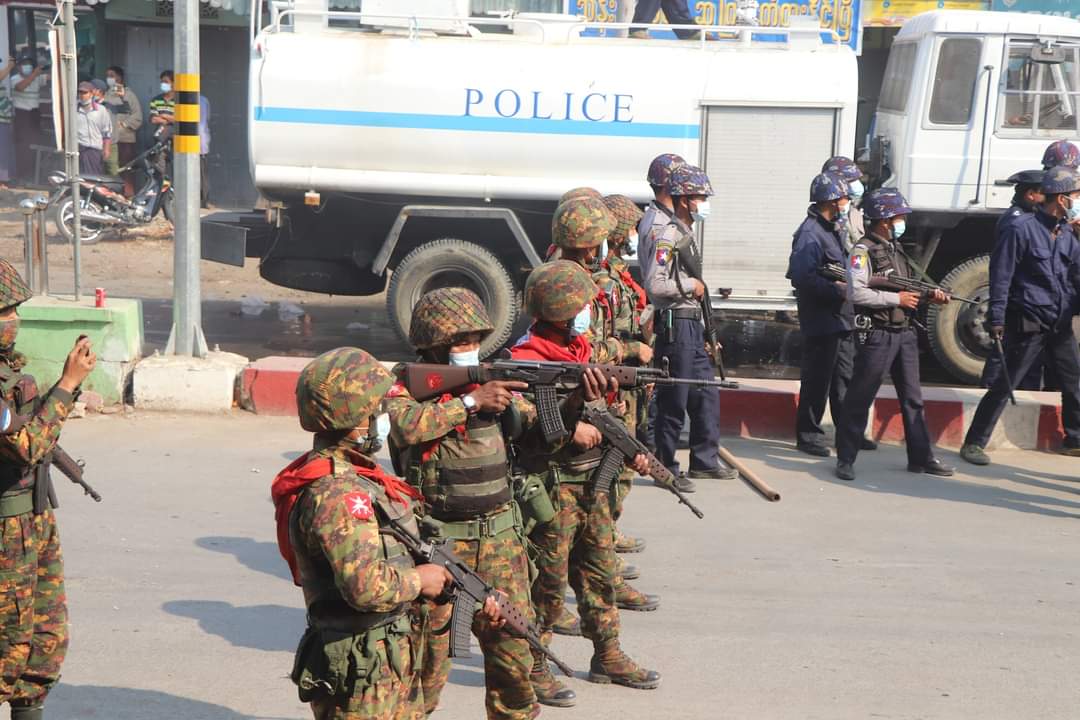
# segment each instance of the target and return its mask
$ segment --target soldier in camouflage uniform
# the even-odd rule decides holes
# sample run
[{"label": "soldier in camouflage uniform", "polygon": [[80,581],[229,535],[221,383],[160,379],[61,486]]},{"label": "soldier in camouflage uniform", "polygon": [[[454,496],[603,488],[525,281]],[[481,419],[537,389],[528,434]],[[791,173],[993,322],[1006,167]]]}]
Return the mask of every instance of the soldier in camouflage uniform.
[{"label": "soldier in camouflage uniform", "polygon": [[49,502],[47,489],[38,485],[49,482],[47,464],[82,383],[95,366],[96,357],[87,338],[79,338],[67,358],[59,381],[42,396],[33,378],[21,372],[27,360],[13,349],[20,324],[16,307],[33,295],[12,265],[0,259],[0,368],[0,393],[4,402],[27,421],[0,435],[0,519],[2,523],[2,546],[0,550],[0,612],[4,623],[0,643],[0,703],[10,703],[12,720],[41,720],[46,696],[58,679],[68,643],[67,613],[61,548],[55,518]]},{"label": "soldier in camouflage uniform", "polygon": [[316,720],[419,720],[425,716],[418,668],[422,653],[409,610],[419,595],[432,599],[443,592],[450,577],[444,568],[432,565],[415,566],[406,548],[391,535],[379,533],[394,521],[417,534],[413,501],[419,494],[400,479],[383,472],[370,453],[371,425],[394,378],[370,355],[356,348],[339,348],[317,357],[303,369],[297,384],[297,402],[301,427],[314,434],[313,449],[289,465],[275,479],[271,493],[275,505],[279,548],[304,592],[309,624],[299,644],[292,674],[302,702],[309,702]]},{"label": "soldier in camouflage uniform", "polygon": [[[529,567],[521,518],[513,493],[500,414],[513,406],[527,432],[537,424],[534,407],[512,392],[527,389],[527,383],[494,381],[427,402],[417,402],[400,381],[391,388],[384,405],[390,419],[391,452],[397,469],[423,494],[422,534],[425,539],[448,542],[451,550],[491,585],[506,594],[515,606],[531,610]],[[410,341],[425,362],[470,366],[478,365],[480,344],[494,329],[481,299],[464,288],[442,288],[425,294],[414,308],[409,331]],[[532,659],[527,641],[496,628],[479,613],[473,628],[484,655],[487,718],[527,720],[539,712],[529,678]],[[434,712],[451,670],[449,624],[453,607],[445,603],[431,608],[422,680],[427,713]]]},{"label": "soldier in camouflage uniform", "polygon": [[[567,582],[575,591],[583,635],[595,645],[588,680],[599,683],[616,683],[645,690],[659,686],[660,674],[640,667],[622,651],[618,642],[619,620],[614,591],[616,561],[612,515],[613,498],[596,494],[591,480],[602,456],[602,438],[597,428],[579,421],[566,427],[572,430],[571,443],[551,453],[523,453],[518,460],[529,477],[540,477],[548,487],[556,515],[549,523],[536,529],[530,537],[536,550],[537,577],[532,594],[538,622],[546,642],[550,637],[550,628],[563,612]],[[579,263],[564,260],[542,265],[531,273],[525,288],[525,308],[534,321],[528,335],[511,350],[513,359],[586,363],[592,361],[592,347],[587,338],[590,325],[589,314],[598,289]],[[595,218],[606,217],[587,205],[581,217],[563,217],[556,222],[556,232],[585,233],[596,227]],[[544,658],[534,654],[533,684],[540,696],[556,683]],[[633,462],[639,472],[645,469],[645,456],[637,456]],[[608,218],[599,223],[607,235],[615,226]]]},{"label": "soldier in camouflage uniform", "polygon": [[[629,253],[632,233],[636,252],[636,227],[644,213],[627,197],[620,195],[604,197],[603,202],[617,222],[607,241],[608,252],[600,261],[599,268],[592,277],[603,295],[612,317],[611,330],[614,336],[622,345],[625,364],[648,366],[652,359],[652,348],[644,339],[641,329],[641,315],[646,303],[645,291],[631,278],[628,265],[622,256]],[[621,563],[616,579],[616,605],[623,609],[641,611],[655,610],[659,605],[659,597],[642,593],[626,582],[625,564]],[[619,398],[624,410],[622,417],[631,431],[636,433],[639,409],[645,407],[644,388],[620,391]],[[633,471],[625,470],[619,480],[613,518],[617,521],[621,515],[623,503],[632,485]],[[644,540],[623,535],[616,527],[615,552],[641,552],[645,546]],[[636,568],[630,571],[636,575]]]}]

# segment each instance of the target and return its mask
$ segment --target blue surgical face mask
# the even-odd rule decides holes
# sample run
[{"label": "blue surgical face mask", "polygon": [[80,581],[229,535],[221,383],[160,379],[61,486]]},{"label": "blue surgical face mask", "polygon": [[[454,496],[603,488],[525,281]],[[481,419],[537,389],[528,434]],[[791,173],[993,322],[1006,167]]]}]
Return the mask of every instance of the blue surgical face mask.
[{"label": "blue surgical face mask", "polygon": [[855,180],[849,183],[849,190],[852,202],[857,202],[863,195],[865,191],[863,183],[859,180]]},{"label": "blue surgical face mask", "polygon": [[639,238],[636,232],[629,235],[626,243],[624,252],[626,256],[635,256],[637,253]]},{"label": "blue surgical face mask", "polygon": [[474,350],[461,352],[449,352],[449,364],[452,366],[474,366],[479,365],[479,348]]},{"label": "blue surgical face mask", "polygon": [[837,216],[839,220],[845,220],[848,216],[850,211],[851,203],[849,202],[846,204],[837,206],[838,211]]},{"label": "blue surgical face mask", "polygon": [[108,87],[112,88],[116,86],[117,82],[116,78],[112,76],[107,76],[105,80]]},{"label": "blue surgical face mask", "polygon": [[571,336],[577,336],[583,335],[589,330],[591,322],[591,306],[587,304],[583,308],[573,319],[571,325]]},{"label": "blue surgical face mask", "polygon": [[160,88],[163,93],[169,93],[172,89],[172,84],[169,82],[160,82]]},{"label": "blue surgical face mask", "polygon": [[382,413],[369,419],[368,432],[355,440],[347,441],[360,452],[369,455],[373,455],[386,445],[390,434],[390,420],[387,413]]},{"label": "blue surgical face mask", "polygon": [[23,64],[20,69],[23,76],[27,76],[31,74],[34,70],[34,66],[29,64]]},{"label": "blue surgical face mask", "polygon": [[376,417],[376,435],[381,443],[385,445],[390,433],[390,421],[388,413],[382,413]]},{"label": "blue surgical face mask", "polygon": [[605,239],[602,243],[598,256],[598,259],[602,261],[602,260],[606,259],[609,253],[609,248],[608,241]]},{"label": "blue surgical face mask", "polygon": [[1069,196],[1070,206],[1066,211],[1066,219],[1070,222],[1080,220],[1080,198]]},{"label": "blue surgical face mask", "polygon": [[710,200],[706,199],[698,202],[696,207],[692,212],[693,219],[698,222],[703,222],[710,216],[711,212]]},{"label": "blue surgical face mask", "polygon": [[891,232],[893,240],[898,240],[902,237],[906,230],[906,223],[904,220],[900,220],[891,226]]}]

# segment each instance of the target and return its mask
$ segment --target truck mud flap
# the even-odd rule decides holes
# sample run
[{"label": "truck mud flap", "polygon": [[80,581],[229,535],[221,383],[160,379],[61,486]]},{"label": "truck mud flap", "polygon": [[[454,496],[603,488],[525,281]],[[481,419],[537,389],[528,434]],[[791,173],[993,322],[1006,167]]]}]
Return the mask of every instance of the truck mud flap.
[{"label": "truck mud flap", "polygon": [[266,222],[264,213],[217,213],[204,217],[201,221],[201,259],[242,267],[247,257],[262,257],[268,245],[270,227]]}]

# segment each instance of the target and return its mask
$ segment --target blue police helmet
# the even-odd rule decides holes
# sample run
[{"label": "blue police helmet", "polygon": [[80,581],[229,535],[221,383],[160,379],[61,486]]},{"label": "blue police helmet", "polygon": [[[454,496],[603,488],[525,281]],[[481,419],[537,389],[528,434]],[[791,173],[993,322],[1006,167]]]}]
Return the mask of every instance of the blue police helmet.
[{"label": "blue police helmet", "polygon": [[1045,172],[1040,189],[1046,195],[1054,195],[1073,192],[1080,189],[1080,174],[1074,169],[1064,165],[1051,168]]},{"label": "blue police helmet", "polygon": [[863,212],[866,219],[873,220],[888,219],[896,216],[910,214],[912,210],[903,195],[896,188],[879,188],[867,194],[863,200]]},{"label": "blue police helmet", "polygon": [[1021,171],[1010,176],[1006,181],[1010,184],[1020,186],[1040,186],[1046,171],[1040,169],[1038,170],[1027,170]]},{"label": "blue police helmet", "polygon": [[713,196],[714,192],[707,174],[699,167],[688,164],[684,164],[673,169],[668,182],[668,194],[674,197],[681,196]]},{"label": "blue police helmet", "polygon": [[1065,166],[1077,169],[1080,165],[1080,150],[1077,146],[1070,142],[1065,140],[1059,140],[1052,143],[1047,147],[1042,160],[1044,169],[1047,170],[1059,166]]},{"label": "blue police helmet", "polygon": [[810,202],[820,202],[834,200],[850,196],[850,190],[848,184],[842,177],[829,173],[822,173],[814,177],[810,187]]},{"label": "blue police helmet", "polygon": [[834,156],[825,162],[822,168],[821,173],[836,175],[850,183],[857,180],[861,180],[863,174],[862,171],[854,161],[844,156]]},{"label": "blue police helmet", "polygon": [[647,181],[650,185],[660,187],[667,187],[672,171],[677,167],[687,163],[680,155],[669,153],[658,155],[650,164],[647,173]]}]

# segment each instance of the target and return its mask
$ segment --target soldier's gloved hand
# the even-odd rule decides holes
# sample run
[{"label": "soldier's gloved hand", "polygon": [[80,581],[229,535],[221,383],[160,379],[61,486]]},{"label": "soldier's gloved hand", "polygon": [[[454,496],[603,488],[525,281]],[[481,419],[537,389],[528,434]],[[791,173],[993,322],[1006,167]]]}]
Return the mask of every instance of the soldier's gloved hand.
[{"label": "soldier's gloved hand", "polygon": [[642,342],[638,344],[638,359],[641,363],[646,365],[651,363],[654,354],[651,346],[646,343]]},{"label": "soldier's gloved hand", "polygon": [[509,381],[496,380],[486,383],[470,393],[476,403],[477,411],[482,412],[496,414],[503,412],[512,402],[514,391],[523,391],[528,389],[528,384],[520,381]]},{"label": "soldier's gloved hand", "polygon": [[421,587],[420,592],[422,596],[430,599],[434,599],[440,596],[444,590],[452,581],[452,577],[447,569],[440,565],[430,564],[423,564],[416,567],[421,579]]},{"label": "soldier's gloved hand", "polygon": [[1003,339],[1004,335],[1004,326],[992,326],[990,329],[990,334],[992,339],[997,340]]},{"label": "soldier's gloved hand", "polygon": [[96,355],[92,349],[90,339],[82,335],[75,343],[66,360],[58,387],[69,392],[74,392],[96,366]]},{"label": "soldier's gloved hand", "polygon": [[500,604],[509,602],[508,598],[504,592],[500,590],[495,590],[499,598],[489,597],[485,600],[482,610],[483,614],[495,629],[501,629],[505,624],[505,619],[501,619],[499,615],[500,611]]},{"label": "soldier's gloved hand", "polygon": [[898,294],[901,308],[913,310],[917,308],[920,302],[921,296],[919,293],[900,291]]},{"label": "soldier's gloved hand", "polygon": [[589,450],[599,445],[602,441],[602,435],[597,428],[587,423],[582,422],[578,422],[575,427],[572,440],[573,445],[582,450]]}]

